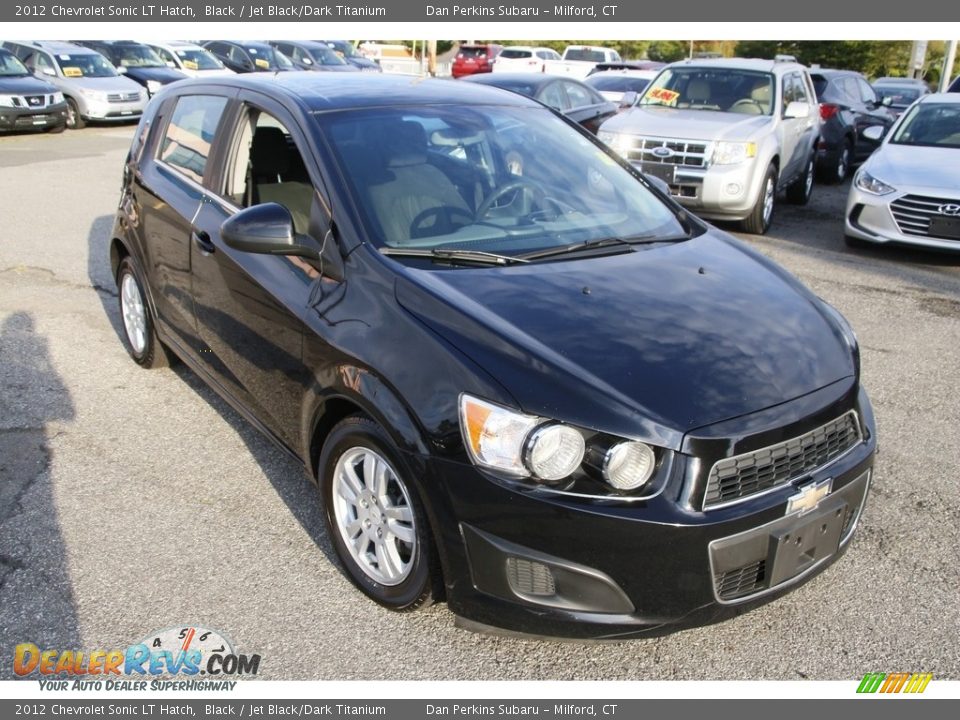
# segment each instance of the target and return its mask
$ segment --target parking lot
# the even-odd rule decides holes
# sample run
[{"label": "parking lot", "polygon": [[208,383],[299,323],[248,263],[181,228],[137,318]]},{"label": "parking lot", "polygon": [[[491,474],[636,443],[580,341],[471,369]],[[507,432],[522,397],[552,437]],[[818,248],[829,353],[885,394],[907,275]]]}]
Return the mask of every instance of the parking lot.
[{"label": "parking lot", "polygon": [[592,645],[491,637],[458,629],[444,604],[407,616],[381,610],[355,590],[336,568],[314,489],[299,466],[276,449],[186,368],[144,372],[129,359],[120,340],[121,327],[107,250],[122,164],[134,128],[126,126],[0,138],[0,643],[0,678],[12,676],[12,648],[23,641],[61,650],[123,647],[161,629],[192,622],[223,632],[240,652],[262,654],[260,677],[275,679],[637,680],[642,679],[859,679],[867,671],[933,672],[935,678],[960,678],[956,639],[960,632],[960,464],[956,368],[960,367],[960,257],[891,249],[849,250],[842,240],[842,214],[848,186],[817,186],[808,207],[780,206],[768,237],[740,236],[790,270],[847,316],[860,338],[864,381],[876,409],[880,447],[873,488],[858,534],[844,559],[793,593],[731,621],[655,639]]}]

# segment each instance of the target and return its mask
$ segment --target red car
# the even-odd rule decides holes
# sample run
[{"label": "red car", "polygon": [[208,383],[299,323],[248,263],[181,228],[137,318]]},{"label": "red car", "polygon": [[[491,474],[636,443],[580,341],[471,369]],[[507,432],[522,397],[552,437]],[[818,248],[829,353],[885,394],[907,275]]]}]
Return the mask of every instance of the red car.
[{"label": "red car", "polygon": [[487,73],[492,71],[493,62],[502,49],[502,46],[494,44],[474,44],[470,45],[461,45],[452,65],[452,76],[456,78],[481,73]]}]

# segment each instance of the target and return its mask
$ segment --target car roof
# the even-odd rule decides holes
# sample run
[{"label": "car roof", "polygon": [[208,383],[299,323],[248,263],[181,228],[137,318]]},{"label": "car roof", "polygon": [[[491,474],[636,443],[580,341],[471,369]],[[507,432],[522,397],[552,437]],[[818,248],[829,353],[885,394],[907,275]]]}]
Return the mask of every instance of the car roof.
[{"label": "car roof", "polygon": [[153,41],[145,43],[146,44],[157,47],[178,48],[203,49],[202,45],[193,42],[176,40],[170,40],[166,41]]},{"label": "car roof", "polygon": [[821,75],[827,77],[851,76],[863,78],[864,76],[860,73],[856,71],[840,69],[826,68],[811,68],[810,71],[811,75]]},{"label": "car roof", "polygon": [[[282,95],[303,103],[311,112],[323,112],[359,108],[437,105],[492,105],[526,107],[541,107],[538,103],[511,92],[491,87],[482,87],[477,84],[445,79],[422,78],[410,75],[359,73],[252,73],[240,75],[212,78],[203,82],[207,85],[228,88],[245,88],[269,95]],[[525,77],[540,77],[535,74],[529,74]]]},{"label": "car roof", "polygon": [[63,41],[25,41],[19,44],[30,47],[43,50],[55,54],[68,54],[72,55],[89,54],[99,54],[95,50],[71,43]]},{"label": "car roof", "polygon": [[538,88],[558,79],[565,79],[574,82],[580,82],[573,78],[541,73],[509,72],[505,73],[487,73],[470,76],[459,81],[499,87],[501,83],[521,83]]},{"label": "car roof", "polygon": [[941,104],[960,105],[960,94],[953,92],[947,92],[945,93],[931,93],[923,96],[916,102],[926,104]]},{"label": "car roof", "polygon": [[707,58],[703,59],[687,59],[672,63],[667,67],[698,67],[716,69],[726,69],[749,70],[774,73],[778,71],[783,72],[794,70],[807,70],[808,68],[800,63],[789,61],[781,61],[751,58]]},{"label": "car roof", "polygon": [[310,49],[318,49],[322,48],[330,51],[330,47],[324,42],[309,40],[274,40],[269,43],[272,44],[278,44],[282,43],[297,46],[304,47]]},{"label": "car roof", "polygon": [[607,68],[594,73],[588,76],[587,80],[596,78],[613,77],[632,77],[644,79],[652,79],[660,73],[658,69],[613,68]]}]

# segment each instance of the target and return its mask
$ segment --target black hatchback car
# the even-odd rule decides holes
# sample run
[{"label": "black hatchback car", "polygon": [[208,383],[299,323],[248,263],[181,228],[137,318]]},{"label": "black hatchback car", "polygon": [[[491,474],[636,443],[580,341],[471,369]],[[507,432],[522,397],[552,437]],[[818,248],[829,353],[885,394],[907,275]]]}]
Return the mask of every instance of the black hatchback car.
[{"label": "black hatchback car", "polygon": [[358,72],[360,69],[347,61],[325,43],[314,41],[286,41],[271,41],[270,45],[288,57],[296,67],[302,70],[330,72]]},{"label": "black hatchback car", "polygon": [[896,119],[863,76],[856,72],[843,70],[817,69],[810,72],[820,106],[821,124],[821,136],[817,145],[817,174],[827,182],[838,183],[844,181],[854,165],[864,162],[881,143],[865,136],[864,131],[871,126],[881,126],[886,133]]},{"label": "black hatchback car", "polygon": [[169,68],[150,46],[138,42],[118,40],[95,41],[81,40],[73,43],[96,51],[106,57],[118,71],[146,88],[150,96],[159,91],[164,85],[188,78],[183,72]]},{"label": "black hatchback car", "polygon": [[594,89],[577,80],[535,73],[485,73],[467,76],[464,81],[493,86],[521,94],[534,99],[556,110],[593,133],[597,132],[601,124],[619,111],[619,106],[615,103],[607,100]]},{"label": "black hatchback car", "polygon": [[773,597],[824,570],[848,548],[867,496],[877,439],[870,404],[861,386],[857,339],[840,314],[759,252],[690,216],[591,135],[526,97],[476,84],[393,76],[301,73],[216,79],[168,88],[149,105],[129,151],[110,253],[128,352],[144,368],[180,358],[277,445],[302,462],[319,488],[329,537],[351,581],[374,600],[394,610],[412,610],[442,596],[464,626],[558,636],[629,637],[719,620]]},{"label": "black hatchback car", "polygon": [[241,74],[259,72],[282,72],[299,71],[303,69],[293,64],[288,57],[267,43],[256,41],[235,42],[231,41],[210,41],[203,43],[203,47],[215,55],[229,69]]}]

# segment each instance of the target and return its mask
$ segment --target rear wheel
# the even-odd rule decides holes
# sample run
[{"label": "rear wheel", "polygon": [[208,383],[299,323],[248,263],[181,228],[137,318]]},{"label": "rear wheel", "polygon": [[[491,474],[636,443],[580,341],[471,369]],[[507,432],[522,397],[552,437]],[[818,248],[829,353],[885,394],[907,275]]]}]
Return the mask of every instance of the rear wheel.
[{"label": "rear wheel", "polygon": [[395,446],[381,426],[365,417],[355,416],[344,420],[334,427],[325,442],[318,465],[320,486],[329,536],[349,579],[362,591],[381,605],[396,611],[412,611],[430,604],[439,593],[440,575],[432,538],[423,505]]},{"label": "rear wheel", "polygon": [[128,353],[136,363],[145,368],[167,367],[171,359],[166,348],[162,344],[157,337],[139,273],[131,257],[126,257],[120,263],[117,274],[118,299],[121,318],[123,325]]},{"label": "rear wheel", "polygon": [[832,174],[830,178],[831,182],[838,184],[843,182],[849,173],[853,158],[853,146],[851,141],[847,139],[839,151],[834,165]]},{"label": "rear wheel", "polygon": [[79,130],[86,127],[86,122],[80,113],[77,102],[72,98],[67,98],[67,112],[66,127]]},{"label": "rear wheel", "polygon": [[766,233],[771,225],[776,202],[777,168],[772,163],[768,168],[763,180],[759,194],[751,212],[740,224],[743,231],[753,234],[762,235]]},{"label": "rear wheel", "polygon": [[811,155],[807,162],[806,168],[802,176],[795,181],[786,191],[786,198],[791,204],[800,205],[806,205],[809,201],[812,194],[814,181],[815,163],[814,155]]}]

